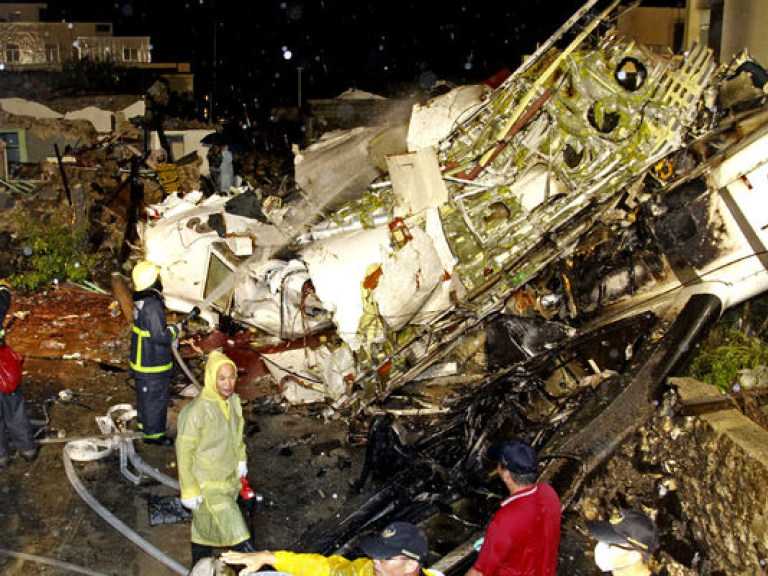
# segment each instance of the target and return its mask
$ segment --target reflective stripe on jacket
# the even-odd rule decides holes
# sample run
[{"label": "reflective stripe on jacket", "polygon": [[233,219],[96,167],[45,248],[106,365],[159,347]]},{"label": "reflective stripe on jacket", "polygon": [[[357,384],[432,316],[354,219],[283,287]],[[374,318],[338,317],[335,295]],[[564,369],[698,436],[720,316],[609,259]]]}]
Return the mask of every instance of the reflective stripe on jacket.
[{"label": "reflective stripe on jacket", "polygon": [[164,305],[160,295],[155,289],[135,294],[131,340],[130,365],[131,369],[139,375],[145,375],[160,374],[171,370],[173,365],[172,344],[179,336],[178,331],[175,326],[166,324]]}]

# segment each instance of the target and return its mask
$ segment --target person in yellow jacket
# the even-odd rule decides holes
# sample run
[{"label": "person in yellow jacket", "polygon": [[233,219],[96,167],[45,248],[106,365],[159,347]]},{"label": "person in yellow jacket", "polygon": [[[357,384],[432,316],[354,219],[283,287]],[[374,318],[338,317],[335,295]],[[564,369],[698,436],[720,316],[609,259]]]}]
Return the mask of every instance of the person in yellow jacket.
[{"label": "person in yellow jacket", "polygon": [[242,477],[247,475],[247,458],[243,435],[243,417],[239,396],[234,393],[237,371],[234,362],[221,352],[213,351],[209,356],[205,370],[204,387],[200,395],[182,409],[178,419],[176,450],[182,504],[192,511],[191,544],[193,566],[198,560],[212,554],[213,548],[226,547],[241,551],[254,551],[249,532],[237,502]]},{"label": "person in yellow jacket", "polygon": [[427,537],[421,529],[410,523],[397,521],[390,523],[378,536],[361,541],[358,546],[366,556],[352,561],[337,555],[327,557],[317,554],[304,554],[285,551],[263,551],[252,553],[226,552],[220,558],[228,564],[245,565],[238,575],[245,576],[257,571],[265,565],[270,565],[278,571],[298,576],[443,576],[440,572],[422,568],[427,557],[428,547]]}]

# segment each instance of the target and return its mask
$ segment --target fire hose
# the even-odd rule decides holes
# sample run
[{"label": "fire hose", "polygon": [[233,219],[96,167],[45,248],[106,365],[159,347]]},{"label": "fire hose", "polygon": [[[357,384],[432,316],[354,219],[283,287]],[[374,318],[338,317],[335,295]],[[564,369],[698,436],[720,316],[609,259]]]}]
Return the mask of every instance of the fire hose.
[{"label": "fire hose", "polygon": [[[180,338],[177,338],[172,345],[172,351],[177,363],[184,373],[199,392],[202,388],[199,383],[189,369],[178,349]],[[183,327],[190,321],[198,316],[201,312],[200,308],[194,307],[179,324],[179,326]]]},{"label": "fire hose", "polygon": [[72,572],[89,576],[107,576],[107,574],[67,562],[55,559],[27,553],[20,552],[4,549],[0,549],[0,555],[25,561],[35,562],[35,563],[47,565],[64,570],[68,572]]},{"label": "fire hose", "polygon": [[[178,491],[178,482],[148,465],[135,453],[132,437],[122,434],[114,421],[114,417],[117,413],[119,418],[124,421],[133,417],[136,413],[129,404],[120,404],[110,408],[106,416],[96,420],[105,436],[69,442],[65,445],[62,455],[65,471],[70,482],[75,490],[86,503],[109,524],[137,546],[177,574],[186,575],[188,570],[138,534],[120,520],[89,493],[81,481],[74,468],[73,461],[92,461],[104,458],[119,448],[121,472],[136,485],[144,474]],[[129,460],[139,474],[131,473],[126,466]],[[110,437],[105,437],[110,432],[114,434]]]},{"label": "fire hose", "polygon": [[[65,445],[62,455],[65,471],[70,482],[75,490],[86,503],[109,524],[137,546],[177,574],[186,575],[188,570],[138,534],[119,519],[90,494],[81,481],[73,465],[73,461],[92,461],[104,458],[118,449],[120,454],[120,467],[122,474],[137,486],[144,474],[177,491],[179,491],[179,482],[147,464],[136,454],[133,443],[133,437],[123,434],[113,420],[116,414],[123,422],[135,416],[135,411],[130,404],[120,404],[110,408],[105,417],[97,418],[97,422],[104,436],[71,441]],[[178,338],[172,345],[173,353],[179,365],[195,387],[200,390],[200,386],[178,351]],[[180,328],[200,314],[200,309],[196,307],[180,322]],[[128,461],[132,464],[136,472],[129,470]],[[82,572],[88,574],[99,574],[91,572]]]}]

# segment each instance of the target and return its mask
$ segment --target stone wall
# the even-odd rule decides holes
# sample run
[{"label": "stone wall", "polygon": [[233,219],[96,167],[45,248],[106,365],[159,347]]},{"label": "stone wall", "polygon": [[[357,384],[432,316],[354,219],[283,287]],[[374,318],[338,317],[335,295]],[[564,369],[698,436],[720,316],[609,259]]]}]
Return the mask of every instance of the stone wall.
[{"label": "stone wall", "polygon": [[657,572],[677,576],[707,575],[712,576],[768,574],[768,432],[733,408],[691,417],[679,415],[679,400],[716,398],[720,395],[714,387],[686,378],[675,378],[668,381],[677,393],[669,393],[653,419],[617,451],[589,482],[582,495],[579,505],[582,520],[604,520],[623,507],[642,509],[653,516],[660,528],[661,545],[656,557],[658,561]]},{"label": "stone wall", "polygon": [[[679,480],[680,499],[686,516],[690,519],[697,537],[708,544],[728,574],[764,574],[768,568],[768,432],[734,408],[693,417],[677,440],[690,446],[691,458],[681,458],[671,470]],[[717,391],[710,386],[685,377],[671,380],[682,400],[717,396]]]}]

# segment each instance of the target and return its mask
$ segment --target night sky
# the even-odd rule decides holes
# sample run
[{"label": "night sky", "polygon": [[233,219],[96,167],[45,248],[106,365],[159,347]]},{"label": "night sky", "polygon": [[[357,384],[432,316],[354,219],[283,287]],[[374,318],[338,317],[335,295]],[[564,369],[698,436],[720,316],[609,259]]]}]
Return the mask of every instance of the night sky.
[{"label": "night sky", "polygon": [[[48,20],[113,21],[115,35],[150,35],[154,61],[189,61],[196,76],[196,90],[200,93],[211,91],[215,81],[217,102],[222,106],[264,109],[274,105],[295,105],[298,100],[298,67],[301,71],[302,98],[330,98],[352,87],[391,97],[410,92],[416,87],[428,88],[438,79],[457,84],[481,81],[505,68],[516,69],[523,54],[530,53],[583,4],[583,0],[510,0],[493,2],[396,0],[379,1],[343,0],[49,0]],[[684,0],[653,1],[653,5],[678,5]]]}]

